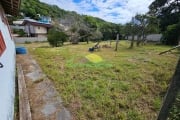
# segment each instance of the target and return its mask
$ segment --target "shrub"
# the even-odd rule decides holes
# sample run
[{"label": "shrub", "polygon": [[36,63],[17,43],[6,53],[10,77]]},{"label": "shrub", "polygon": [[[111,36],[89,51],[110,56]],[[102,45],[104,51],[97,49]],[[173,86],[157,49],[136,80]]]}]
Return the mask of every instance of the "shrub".
[{"label": "shrub", "polygon": [[28,41],[23,42],[26,44],[31,44],[33,42]]},{"label": "shrub", "polygon": [[25,30],[19,29],[15,29],[14,28],[13,33],[17,34],[21,37],[25,36],[27,34],[23,31]]},{"label": "shrub", "polygon": [[63,32],[55,28],[53,28],[49,30],[48,35],[48,41],[51,46],[56,47],[62,46],[65,41],[67,40],[68,36]]},{"label": "shrub", "polygon": [[171,45],[178,45],[180,37],[179,35],[180,33],[180,22],[177,24],[170,25],[166,28],[168,29],[163,33],[164,40],[162,41],[166,44]]}]

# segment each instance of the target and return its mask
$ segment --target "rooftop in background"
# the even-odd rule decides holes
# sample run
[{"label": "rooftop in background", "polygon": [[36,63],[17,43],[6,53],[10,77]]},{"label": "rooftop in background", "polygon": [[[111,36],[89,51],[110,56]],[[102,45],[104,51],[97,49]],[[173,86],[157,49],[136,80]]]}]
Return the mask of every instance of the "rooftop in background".
[{"label": "rooftop in background", "polygon": [[38,21],[33,19],[27,18],[26,17],[23,21],[22,25],[24,25],[28,23],[33,25],[40,26],[49,27],[49,28],[53,26],[49,23],[40,21]]},{"label": "rooftop in background", "polygon": [[39,22],[46,23],[50,23],[51,21],[51,17],[47,16],[41,16],[39,13],[40,20],[38,20]]},{"label": "rooftop in background", "polygon": [[22,0],[2,0],[0,1],[4,9],[6,14],[15,15],[17,15],[20,5],[20,1]]}]

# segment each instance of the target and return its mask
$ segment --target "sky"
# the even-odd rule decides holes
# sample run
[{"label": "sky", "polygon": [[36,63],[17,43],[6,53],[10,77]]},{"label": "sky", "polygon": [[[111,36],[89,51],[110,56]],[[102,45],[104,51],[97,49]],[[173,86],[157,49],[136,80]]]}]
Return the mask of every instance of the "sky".
[{"label": "sky", "polygon": [[124,24],[130,21],[132,17],[136,15],[137,14],[143,14],[147,12],[148,12],[148,6],[155,0],[41,0],[39,1],[44,2],[50,4],[59,6],[62,9],[70,11],[75,11],[80,14],[89,15],[96,17],[98,17],[106,21],[114,23],[119,23]]}]

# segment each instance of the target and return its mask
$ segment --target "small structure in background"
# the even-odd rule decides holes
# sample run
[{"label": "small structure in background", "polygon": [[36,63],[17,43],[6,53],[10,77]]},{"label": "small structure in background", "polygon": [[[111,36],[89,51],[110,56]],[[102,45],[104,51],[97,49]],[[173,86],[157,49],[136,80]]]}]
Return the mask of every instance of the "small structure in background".
[{"label": "small structure in background", "polygon": [[[23,18],[25,19],[21,19],[14,21],[13,20],[13,25],[11,25],[11,30],[12,28],[14,32],[20,35],[16,35],[17,36],[24,37],[43,37],[41,36],[46,37],[47,35],[48,29],[52,27],[51,22],[51,17],[45,16],[41,16],[39,15],[40,20],[39,18],[39,20],[35,20],[28,17]],[[19,34],[20,32],[18,31],[23,31],[24,33],[24,35],[21,35]]]},{"label": "small structure in background", "polygon": [[46,37],[48,32],[48,29],[52,27],[52,26],[49,22],[44,20],[45,21],[37,21],[33,19],[24,19],[23,23],[22,24],[24,27],[25,32],[26,32],[28,37]]},{"label": "small structure in background", "polygon": [[18,43],[33,42],[37,41],[41,42],[43,41],[47,41],[47,37],[48,31],[52,26],[51,23],[51,19],[50,17],[42,16],[39,15],[40,20],[35,20],[28,17],[26,17],[23,19],[18,19],[20,20],[13,21],[13,25],[11,25],[11,29],[13,30],[13,34],[15,42]]},{"label": "small structure in background", "polygon": [[[146,41],[149,42],[155,42],[159,43],[162,37],[162,34],[150,34],[146,36]],[[138,36],[136,34],[134,37],[135,42],[136,41],[138,40]],[[125,39],[130,40],[132,39],[132,36],[126,36],[128,37]],[[142,38],[143,37],[139,38],[142,39]]]},{"label": "small structure in background", "polygon": [[47,16],[41,16],[39,13],[38,15],[40,16],[40,20],[38,20],[39,22],[49,24],[51,23],[51,17]]},{"label": "small structure in background", "polygon": [[24,26],[22,26],[23,20],[25,19],[20,19],[16,21],[13,21],[13,25],[10,25],[10,26],[14,31],[14,29],[19,30],[20,29],[24,30]]}]

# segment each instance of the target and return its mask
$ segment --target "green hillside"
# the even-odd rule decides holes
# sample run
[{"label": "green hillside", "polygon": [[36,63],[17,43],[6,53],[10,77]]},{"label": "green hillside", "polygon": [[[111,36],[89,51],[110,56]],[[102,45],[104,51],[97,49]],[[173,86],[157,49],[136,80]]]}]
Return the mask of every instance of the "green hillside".
[{"label": "green hillside", "polygon": [[[92,29],[97,32],[91,34],[103,34],[99,36],[103,36],[103,39],[115,39],[116,33],[120,31],[120,25],[115,24],[113,23],[107,22],[99,18],[94,17],[85,15],[80,15],[73,11],[66,11],[62,9],[55,5],[49,5],[45,3],[43,3],[38,0],[22,0],[21,3],[21,7],[20,11],[25,15],[23,16],[29,17],[34,19],[38,19],[38,14],[45,16],[49,16],[51,17],[53,21],[52,23],[57,25],[58,24],[63,24],[71,30],[75,28],[75,30],[74,32],[78,33],[78,31],[82,31],[82,29],[85,31],[92,31]],[[93,38],[91,39],[97,39],[95,38],[91,37]],[[110,34],[107,34],[108,33]]]},{"label": "green hillside", "polygon": [[20,11],[24,13],[27,16],[35,19],[39,19],[38,18],[37,14],[46,15],[44,16],[49,16],[49,15],[53,18],[61,17],[65,16],[63,15],[69,13],[67,12],[62,9],[58,8],[58,6],[54,5],[50,5],[43,3],[42,3],[38,0],[22,0],[21,3],[21,9]]}]

